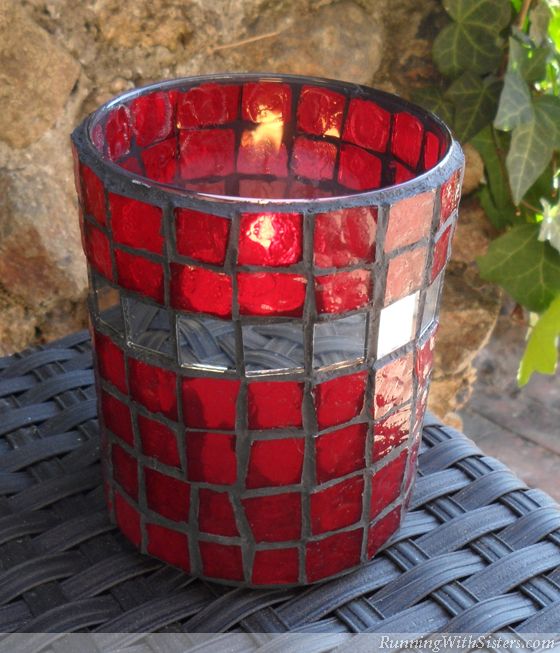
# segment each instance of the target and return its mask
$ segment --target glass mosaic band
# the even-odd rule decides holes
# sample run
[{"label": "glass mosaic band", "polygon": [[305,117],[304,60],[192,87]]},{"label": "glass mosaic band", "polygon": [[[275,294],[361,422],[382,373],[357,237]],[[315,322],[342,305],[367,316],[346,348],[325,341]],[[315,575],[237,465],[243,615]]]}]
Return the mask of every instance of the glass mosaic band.
[{"label": "glass mosaic band", "polygon": [[368,560],[398,527],[411,494],[431,366],[444,267],[449,257],[462,181],[463,154],[445,126],[434,116],[397,97],[361,86],[310,78],[268,75],[222,75],[161,83],[121,95],[87,118],[72,134],[83,243],[90,275],[90,306],[102,427],[106,499],[112,517],[135,547],[193,574],[221,582],[262,587],[311,583],[344,573]]}]

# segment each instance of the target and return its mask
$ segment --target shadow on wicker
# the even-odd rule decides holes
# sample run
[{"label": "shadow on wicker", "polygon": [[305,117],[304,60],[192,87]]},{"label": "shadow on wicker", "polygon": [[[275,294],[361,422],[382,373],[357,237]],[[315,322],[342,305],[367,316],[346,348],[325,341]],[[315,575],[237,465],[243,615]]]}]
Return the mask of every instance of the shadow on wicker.
[{"label": "shadow on wicker", "polygon": [[425,424],[417,485],[410,512],[391,544],[367,566],[342,578],[307,589],[276,591],[237,590],[191,579],[182,572],[136,553],[106,518],[100,484],[98,433],[89,336],[84,331],[49,345],[0,360],[0,632],[273,632],[342,633],[365,632],[478,632],[547,633],[560,631],[560,508],[540,490],[530,490],[500,462],[484,455],[468,438],[428,416]]}]

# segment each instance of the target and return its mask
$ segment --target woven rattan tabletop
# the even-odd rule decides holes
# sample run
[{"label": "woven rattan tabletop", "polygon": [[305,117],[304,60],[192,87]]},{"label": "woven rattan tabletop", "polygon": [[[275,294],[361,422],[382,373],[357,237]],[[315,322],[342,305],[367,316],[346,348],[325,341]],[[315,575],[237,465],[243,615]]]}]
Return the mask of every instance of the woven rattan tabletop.
[{"label": "woven rattan tabletop", "polygon": [[228,632],[249,633],[294,631],[312,633],[406,632],[545,633],[560,632],[560,508],[542,491],[530,489],[500,462],[483,454],[468,438],[430,417],[425,421],[417,485],[408,517],[388,547],[364,568],[339,579],[305,589],[264,591],[233,589],[193,579],[178,570],[136,553],[106,518],[100,481],[98,431],[89,335],[81,332],[49,345],[0,360],[0,632]]}]

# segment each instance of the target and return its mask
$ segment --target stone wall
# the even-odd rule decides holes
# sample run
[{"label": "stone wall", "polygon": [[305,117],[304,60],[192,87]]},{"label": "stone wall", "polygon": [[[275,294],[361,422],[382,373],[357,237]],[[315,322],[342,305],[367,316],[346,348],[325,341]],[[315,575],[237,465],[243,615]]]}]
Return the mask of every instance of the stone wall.
[{"label": "stone wall", "polygon": [[[431,42],[445,20],[439,0],[175,0],[81,0],[2,0],[0,7],[0,243],[0,354],[58,336],[85,325],[84,295],[87,282],[78,229],[68,134],[85,115],[119,91],[163,78],[223,71],[264,71],[309,74],[371,84],[409,97],[414,88],[433,80],[436,75],[430,61]],[[471,359],[486,339],[495,319],[499,299],[495,291],[483,287],[473,266],[474,247],[456,247],[446,289],[433,398],[436,409],[443,415],[453,409],[456,392],[469,386]],[[479,251],[485,248],[487,225],[475,200],[469,200],[465,205],[457,238],[474,238]],[[469,190],[475,188],[481,177],[480,162],[473,155],[469,169]]]}]

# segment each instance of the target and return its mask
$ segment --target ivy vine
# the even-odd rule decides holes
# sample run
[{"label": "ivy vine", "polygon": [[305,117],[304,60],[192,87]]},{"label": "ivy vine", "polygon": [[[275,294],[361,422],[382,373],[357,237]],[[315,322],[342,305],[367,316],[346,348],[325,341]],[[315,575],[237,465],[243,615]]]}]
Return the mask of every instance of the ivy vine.
[{"label": "ivy vine", "polygon": [[520,304],[531,312],[527,346],[519,367],[518,382],[523,386],[534,372],[553,374],[557,365],[560,322],[560,115],[560,0],[443,0],[443,5],[451,20],[438,35],[433,45],[433,60],[445,79],[440,86],[420,90],[417,100],[451,125],[462,142],[470,142],[481,155],[485,169],[485,182],[479,191],[480,201],[490,220],[501,234],[490,244],[487,254],[477,259],[481,277],[501,286]]}]

